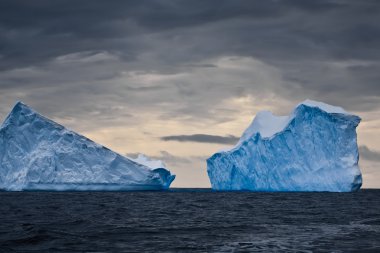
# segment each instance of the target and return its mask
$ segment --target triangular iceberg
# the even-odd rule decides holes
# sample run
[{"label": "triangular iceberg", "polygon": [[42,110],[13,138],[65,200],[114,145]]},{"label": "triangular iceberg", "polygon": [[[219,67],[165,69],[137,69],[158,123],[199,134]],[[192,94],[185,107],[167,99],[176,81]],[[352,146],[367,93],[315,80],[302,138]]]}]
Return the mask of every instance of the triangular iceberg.
[{"label": "triangular iceberg", "polygon": [[310,100],[306,100],[298,105],[289,116],[275,116],[269,111],[259,112],[251,124],[245,131],[236,146],[228,150],[225,149],[215,154],[207,160],[207,170],[213,189],[218,190],[282,191],[324,191],[343,192],[356,191],[361,187],[362,177],[358,163],[359,157],[357,143],[356,128],[360,122],[360,118],[347,112],[341,108]]},{"label": "triangular iceberg", "polygon": [[0,128],[0,189],[13,191],[30,190],[146,190],[157,190],[168,189],[175,176],[164,168],[153,169],[133,161],[102,146],[81,135],[75,133],[39,114],[25,104],[18,102]]}]

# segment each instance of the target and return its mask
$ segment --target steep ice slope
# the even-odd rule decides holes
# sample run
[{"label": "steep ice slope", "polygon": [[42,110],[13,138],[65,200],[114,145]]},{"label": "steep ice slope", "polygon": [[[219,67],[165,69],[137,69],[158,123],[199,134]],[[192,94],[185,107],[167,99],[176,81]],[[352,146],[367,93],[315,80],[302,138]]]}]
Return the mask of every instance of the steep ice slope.
[{"label": "steep ice slope", "polygon": [[330,191],[343,192],[359,190],[362,182],[361,173],[357,163],[359,158],[357,144],[356,128],[360,121],[359,117],[349,114],[341,108],[310,100],[306,100],[295,108],[291,115],[278,117],[273,115],[269,112],[258,113],[252,124],[248,127],[235,147],[215,154],[207,160],[207,170],[213,189],[220,190],[284,191]]},{"label": "steep ice slope", "polygon": [[0,128],[0,189],[17,191],[22,190],[154,190],[167,189],[176,177],[164,168],[159,168],[152,170],[146,166],[135,162],[112,151],[42,116],[23,103],[19,102],[15,106]]}]

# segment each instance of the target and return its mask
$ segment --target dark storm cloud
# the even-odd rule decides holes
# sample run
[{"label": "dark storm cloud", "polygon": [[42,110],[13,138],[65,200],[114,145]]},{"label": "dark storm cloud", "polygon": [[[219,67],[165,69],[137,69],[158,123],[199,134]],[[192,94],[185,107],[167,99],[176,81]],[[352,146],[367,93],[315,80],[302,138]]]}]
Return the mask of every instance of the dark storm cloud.
[{"label": "dark storm cloud", "polygon": [[[380,54],[377,44],[380,42],[379,15],[380,6],[374,1],[306,1],[192,1],[178,0],[174,1],[156,0],[102,1],[98,0],[75,2],[68,0],[60,0],[52,2],[47,0],[25,1],[3,0],[0,4],[0,53],[3,58],[1,66],[3,69],[22,65],[39,64],[60,55],[87,50],[103,50],[120,52],[126,61],[132,61],[151,45],[146,43],[147,38],[135,38],[143,34],[156,34],[160,33],[168,39],[180,40],[195,36],[189,29],[202,27],[214,23],[220,23],[219,27],[207,32],[207,38],[199,38],[203,40],[218,40],[217,44],[201,44],[206,49],[202,51],[194,44],[194,53],[198,52],[197,56],[206,58],[210,55],[236,54],[275,59],[286,57],[297,58],[303,57],[300,53],[307,54],[307,57],[368,58],[378,58]],[[187,61],[186,57],[177,56],[169,60]],[[202,31],[198,31],[198,36],[205,36]]]},{"label": "dark storm cloud", "polygon": [[366,146],[360,146],[359,148],[359,152],[362,158],[366,160],[380,162],[380,152],[375,151],[371,150]]},{"label": "dark storm cloud", "polygon": [[240,139],[237,137],[232,135],[224,136],[211,135],[203,134],[195,134],[193,135],[181,135],[165,136],[161,137],[161,140],[165,141],[169,141],[190,142],[211,143],[224,144],[234,144]]},{"label": "dark storm cloud", "polygon": [[[302,100],[308,97],[343,106],[350,110],[371,110],[380,106],[379,70],[380,66],[380,5],[378,1],[322,0],[244,1],[216,0],[200,1],[174,0],[115,0],[111,1],[91,0],[76,1],[64,0],[51,1],[47,0],[24,1],[18,0],[2,0],[0,4],[0,94],[7,93],[7,98],[1,100],[2,105],[14,103],[11,98],[23,95],[29,102],[56,114],[58,110],[72,111],[71,115],[86,116],[90,107],[100,101],[106,101],[97,112],[116,104],[124,103],[131,107],[161,104],[176,97],[184,101],[174,101],[172,107],[179,110],[165,111],[162,116],[180,117],[184,114],[195,117],[208,117],[206,108],[210,108],[218,101],[246,95],[256,95],[259,90],[267,90],[287,100]],[[124,70],[158,74],[188,73],[196,69],[206,69],[211,72],[218,67],[214,63],[206,61],[226,56],[251,57],[279,69],[285,82],[273,86],[250,83],[252,76],[242,76],[244,83],[236,86],[241,92],[232,91],[232,83],[206,84],[205,90],[194,84],[204,80],[178,80],[170,87],[166,84],[157,85],[154,80],[143,83],[139,80],[132,84],[124,80],[119,80]],[[241,83],[238,74],[232,82]],[[349,61],[346,65],[334,64]],[[203,72],[199,76],[211,76]],[[205,98],[207,92],[214,94]],[[104,59],[93,59],[100,56]]]}]

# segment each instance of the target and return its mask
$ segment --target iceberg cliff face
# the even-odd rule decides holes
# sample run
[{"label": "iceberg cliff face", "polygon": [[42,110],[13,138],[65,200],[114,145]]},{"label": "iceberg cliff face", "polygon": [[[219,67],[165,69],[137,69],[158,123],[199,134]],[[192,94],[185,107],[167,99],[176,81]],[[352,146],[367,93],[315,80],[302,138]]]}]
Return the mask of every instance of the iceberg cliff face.
[{"label": "iceberg cliff face", "polygon": [[0,128],[0,189],[17,191],[24,190],[159,190],[168,188],[175,177],[167,170],[163,168],[157,168],[153,170],[146,166],[133,161],[110,150],[42,116],[23,103],[19,102],[15,106]]},{"label": "iceberg cliff face", "polygon": [[358,154],[356,128],[361,120],[358,116],[349,114],[341,108],[310,100],[306,100],[295,108],[291,115],[278,117],[273,115],[269,112],[261,112],[257,114],[253,122],[243,134],[236,146],[229,150],[220,152],[215,154],[207,160],[207,170],[213,189],[218,190],[283,191],[322,191],[345,192],[360,190],[362,182],[361,172],[358,166]]}]

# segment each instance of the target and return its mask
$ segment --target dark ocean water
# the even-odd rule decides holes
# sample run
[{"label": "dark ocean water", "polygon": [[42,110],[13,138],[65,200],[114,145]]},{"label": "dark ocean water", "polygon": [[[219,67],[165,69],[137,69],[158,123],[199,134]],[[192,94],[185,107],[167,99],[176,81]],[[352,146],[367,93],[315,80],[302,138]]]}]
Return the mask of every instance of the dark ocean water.
[{"label": "dark ocean water", "polygon": [[355,193],[264,193],[234,192],[212,192],[208,190],[182,190],[178,189],[167,192],[0,192],[0,252],[380,252],[380,190],[365,190]]}]

